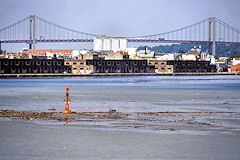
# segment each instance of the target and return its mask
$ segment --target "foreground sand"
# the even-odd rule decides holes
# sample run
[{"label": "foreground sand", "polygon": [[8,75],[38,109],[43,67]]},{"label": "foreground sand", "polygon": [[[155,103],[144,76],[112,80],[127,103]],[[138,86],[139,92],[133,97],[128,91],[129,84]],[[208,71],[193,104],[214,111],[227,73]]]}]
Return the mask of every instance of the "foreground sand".
[{"label": "foreground sand", "polygon": [[31,121],[21,120],[4,119],[0,118],[0,143],[1,147],[0,152],[0,159],[9,159],[13,160],[28,159],[52,159],[57,160],[62,159],[66,160],[75,159],[162,159],[166,160],[179,159],[190,160],[194,159],[199,160],[205,159],[210,160],[214,160],[239,159],[240,155],[239,149],[240,147],[240,133],[229,134],[227,133],[213,132],[181,133],[168,131],[160,132],[150,132],[122,129],[105,129],[93,127],[84,128],[74,124],[63,125],[63,123],[36,123]]}]

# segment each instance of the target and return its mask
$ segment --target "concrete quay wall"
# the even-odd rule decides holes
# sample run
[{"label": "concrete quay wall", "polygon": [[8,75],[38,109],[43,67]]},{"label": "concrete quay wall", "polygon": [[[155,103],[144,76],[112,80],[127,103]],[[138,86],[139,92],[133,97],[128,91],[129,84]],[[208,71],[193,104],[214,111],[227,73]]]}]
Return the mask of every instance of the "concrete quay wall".
[{"label": "concrete quay wall", "polygon": [[194,76],[213,75],[240,75],[240,73],[230,72],[180,72],[176,73],[137,73],[102,73],[84,74],[62,73],[46,73],[28,74],[0,74],[0,78],[11,78],[30,77],[85,77],[104,76]]}]

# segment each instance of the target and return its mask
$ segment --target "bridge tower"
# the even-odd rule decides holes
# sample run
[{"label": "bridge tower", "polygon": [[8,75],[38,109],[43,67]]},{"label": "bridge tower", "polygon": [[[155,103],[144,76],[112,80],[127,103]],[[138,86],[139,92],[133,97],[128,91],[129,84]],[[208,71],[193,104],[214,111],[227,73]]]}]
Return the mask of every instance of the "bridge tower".
[{"label": "bridge tower", "polygon": [[35,15],[31,15],[29,19],[30,28],[29,31],[29,37],[30,35],[29,39],[30,41],[29,45],[29,49],[33,49],[31,48],[35,49],[36,47],[36,43],[35,30],[36,32],[35,27]]},{"label": "bridge tower", "polygon": [[209,47],[209,51],[210,53],[210,49],[211,49],[213,50],[211,51],[213,56],[215,56],[216,52],[216,39],[215,41],[216,35],[216,24],[215,17],[210,17],[208,23],[209,23],[208,38],[208,43],[212,45],[211,46],[213,48],[210,48],[210,45]]}]

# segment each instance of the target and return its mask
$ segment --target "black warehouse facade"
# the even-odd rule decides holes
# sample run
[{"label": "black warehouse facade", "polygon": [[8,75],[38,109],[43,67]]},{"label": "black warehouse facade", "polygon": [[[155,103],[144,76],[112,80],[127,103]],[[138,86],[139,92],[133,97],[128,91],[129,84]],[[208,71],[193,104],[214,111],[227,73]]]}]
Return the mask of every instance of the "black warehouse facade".
[{"label": "black warehouse facade", "polygon": [[[64,65],[64,61],[68,61],[70,60],[58,59],[0,59],[0,74],[26,74],[49,73],[72,73],[73,71],[74,65]],[[157,66],[153,64],[147,60],[130,60],[128,59],[118,60],[91,59],[93,60],[87,60],[79,66],[81,69],[85,67],[91,67],[91,72],[85,74],[100,73],[155,73]],[[216,65],[211,65],[209,61],[166,61],[154,60],[154,64],[163,63],[164,61],[165,66],[172,68],[171,73],[192,72],[217,72]],[[77,72],[73,74],[78,74]]]},{"label": "black warehouse facade", "polygon": [[178,72],[215,72],[217,71],[216,66],[217,65],[212,65],[211,66],[210,61],[167,61],[167,65],[172,65],[173,67],[173,72],[177,73]]},{"label": "black warehouse facade", "polygon": [[71,73],[71,66],[64,66],[64,60],[62,59],[0,59],[0,73],[11,74],[39,73],[61,73],[65,72],[67,73]]},{"label": "black warehouse facade", "polygon": [[147,60],[126,60],[128,59],[122,60],[106,60],[98,59],[96,60],[88,60],[86,61],[87,65],[93,65],[93,73],[155,73],[155,66],[148,65],[148,64]]}]

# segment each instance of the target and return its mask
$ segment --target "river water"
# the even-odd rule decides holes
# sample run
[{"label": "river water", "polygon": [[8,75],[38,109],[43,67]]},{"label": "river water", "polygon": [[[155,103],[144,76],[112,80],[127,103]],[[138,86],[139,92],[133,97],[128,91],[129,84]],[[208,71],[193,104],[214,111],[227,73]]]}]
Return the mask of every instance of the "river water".
[{"label": "river water", "polygon": [[[214,160],[239,159],[240,153],[240,76],[145,76],[143,77],[98,77],[36,78],[8,79],[0,79],[0,110],[4,109],[22,111],[32,111],[43,112],[53,108],[60,112],[64,107],[63,101],[66,87],[70,87],[70,92],[72,103],[70,107],[74,111],[107,111],[110,109],[115,109],[119,112],[128,113],[143,112],[184,112],[178,115],[172,114],[165,114],[158,117],[151,117],[155,122],[140,121],[136,119],[81,123],[81,122],[73,122],[66,125],[62,122],[34,120],[36,121],[30,121],[4,118],[0,118],[0,159],[63,159],[65,160],[76,159],[165,159],[170,160],[195,159],[199,160],[206,159]],[[198,124],[178,123],[174,123],[171,121],[185,119],[195,117],[196,121],[212,124],[206,126]],[[201,114],[201,112],[224,112],[217,114]],[[196,112],[199,114],[193,115],[186,113],[186,112]],[[163,128],[174,128],[175,130],[166,130]],[[168,123],[162,123],[162,120],[167,120]]]},{"label": "river water", "polygon": [[63,101],[66,87],[70,87],[70,93],[72,102],[71,107],[73,111],[107,111],[110,109],[115,109],[121,112],[137,112],[144,111],[148,112],[153,111],[233,111],[240,111],[240,76],[171,76],[157,77],[151,76],[149,77],[105,77],[83,78],[37,78],[15,79],[0,79],[0,109],[10,109],[22,111],[46,111],[50,108],[54,108],[58,111],[61,111],[64,107]]}]

